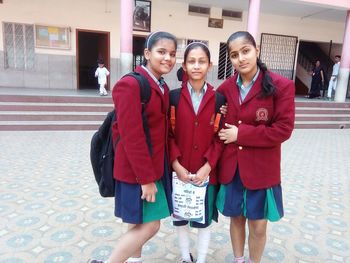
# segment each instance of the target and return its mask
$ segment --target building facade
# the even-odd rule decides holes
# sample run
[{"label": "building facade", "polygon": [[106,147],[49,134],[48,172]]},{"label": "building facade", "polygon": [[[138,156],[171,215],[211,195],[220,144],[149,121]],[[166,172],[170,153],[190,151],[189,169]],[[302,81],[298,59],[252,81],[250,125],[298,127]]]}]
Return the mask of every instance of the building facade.
[{"label": "building facade", "polygon": [[[4,0],[0,5],[0,16],[2,25],[0,29],[0,86],[30,88],[59,89],[87,89],[96,88],[96,81],[93,75],[97,65],[96,60],[101,57],[111,72],[109,86],[113,85],[121,75],[121,44],[126,36],[121,33],[123,24],[120,18],[123,12],[133,18],[132,45],[133,64],[139,64],[142,59],[142,54],[144,38],[152,31],[164,30],[173,33],[178,39],[177,68],[181,66],[183,49],[190,41],[199,40],[207,43],[212,55],[213,68],[207,80],[215,86],[220,84],[232,71],[226,55],[226,40],[231,33],[240,30],[247,30],[249,23],[256,23],[256,40],[261,49],[261,59],[267,63],[269,68],[295,80],[298,76],[306,86],[309,80],[303,69],[299,67],[299,50],[301,42],[315,42],[330,59],[343,51],[343,42],[346,31],[347,13],[350,8],[348,1],[301,0],[285,1],[267,0],[263,2],[259,0],[258,15],[252,15],[252,1],[206,1],[168,0],[136,1],[132,0],[133,10],[124,9],[123,0],[106,0],[102,1],[82,0],[71,1],[19,0]],[[166,78],[171,87],[178,86],[175,68]]]}]

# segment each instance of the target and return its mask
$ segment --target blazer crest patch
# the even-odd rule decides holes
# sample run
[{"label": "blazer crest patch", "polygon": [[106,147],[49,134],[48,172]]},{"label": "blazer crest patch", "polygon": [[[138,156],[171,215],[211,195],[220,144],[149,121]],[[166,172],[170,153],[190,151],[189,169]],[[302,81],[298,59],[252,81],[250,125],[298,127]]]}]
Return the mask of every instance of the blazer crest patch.
[{"label": "blazer crest patch", "polygon": [[256,121],[267,121],[268,119],[268,110],[265,108],[259,108],[256,112]]}]

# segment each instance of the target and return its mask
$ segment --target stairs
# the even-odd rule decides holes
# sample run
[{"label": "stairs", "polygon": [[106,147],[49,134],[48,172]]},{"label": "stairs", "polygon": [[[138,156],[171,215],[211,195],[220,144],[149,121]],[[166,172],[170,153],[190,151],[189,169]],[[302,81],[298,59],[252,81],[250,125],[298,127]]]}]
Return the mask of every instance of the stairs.
[{"label": "stairs", "polygon": [[[60,130],[64,131],[75,130],[97,130],[108,112],[113,109],[113,103],[111,97],[102,97],[82,95],[67,96],[31,95],[14,95],[9,94],[0,96],[0,131],[19,131]],[[343,103],[339,103],[317,100],[307,100],[303,98],[296,98],[296,116],[295,129],[350,129],[350,102]]]},{"label": "stairs", "polygon": [[296,98],[296,113],[295,128],[298,129],[350,129],[350,102],[340,103],[325,101],[316,100],[299,101]]},{"label": "stairs", "polygon": [[107,113],[113,109],[113,103],[111,97],[81,96],[67,96],[13,95],[0,95],[0,131],[14,131],[18,130],[25,131],[54,130],[96,130],[100,125],[104,119]]}]

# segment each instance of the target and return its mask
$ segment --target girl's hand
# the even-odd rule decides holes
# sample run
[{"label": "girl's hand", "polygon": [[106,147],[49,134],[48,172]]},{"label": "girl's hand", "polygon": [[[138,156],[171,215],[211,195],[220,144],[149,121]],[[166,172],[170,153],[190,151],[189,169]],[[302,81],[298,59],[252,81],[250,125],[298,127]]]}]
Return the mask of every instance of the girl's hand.
[{"label": "girl's hand", "polygon": [[142,185],[141,186],[142,192],[141,199],[146,200],[148,202],[155,202],[156,200],[156,195],[157,191],[158,191],[156,186],[153,182],[148,184]]},{"label": "girl's hand", "polygon": [[238,131],[238,127],[237,127],[234,125],[229,124],[225,123],[226,129],[221,129],[218,134],[220,139],[220,140],[224,141],[225,144],[231,143],[237,141]]},{"label": "girl's hand", "polygon": [[189,174],[188,170],[183,167],[178,161],[177,158],[174,162],[173,160],[172,167],[173,169],[176,173],[178,178],[182,181],[186,183],[189,183],[191,180],[190,174]]},{"label": "girl's hand", "polygon": [[207,179],[211,170],[211,168],[208,162],[206,162],[197,172],[195,176],[192,180],[193,183],[199,186],[203,184]]},{"label": "girl's hand", "polygon": [[227,102],[226,104],[221,106],[220,109],[220,113],[224,115],[225,116],[226,115],[228,110],[227,109]]}]

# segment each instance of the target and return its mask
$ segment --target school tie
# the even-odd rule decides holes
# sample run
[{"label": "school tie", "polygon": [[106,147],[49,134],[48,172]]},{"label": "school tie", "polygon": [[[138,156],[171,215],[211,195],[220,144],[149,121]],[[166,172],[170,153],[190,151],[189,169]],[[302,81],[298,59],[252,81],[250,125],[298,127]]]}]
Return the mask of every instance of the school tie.
[{"label": "school tie", "polygon": [[159,84],[158,84],[160,88],[160,89],[164,96],[164,86],[163,86],[165,83],[165,81],[163,77],[161,77],[158,81]]}]

